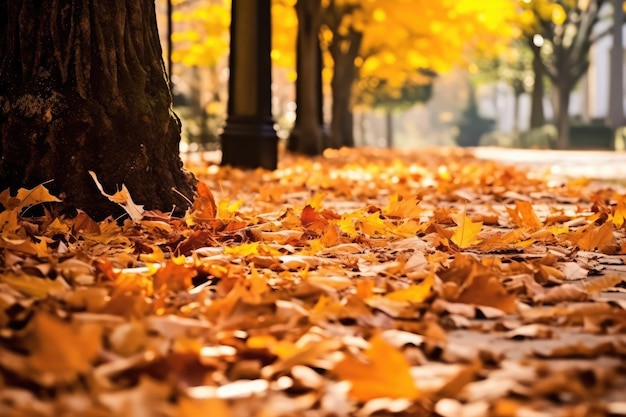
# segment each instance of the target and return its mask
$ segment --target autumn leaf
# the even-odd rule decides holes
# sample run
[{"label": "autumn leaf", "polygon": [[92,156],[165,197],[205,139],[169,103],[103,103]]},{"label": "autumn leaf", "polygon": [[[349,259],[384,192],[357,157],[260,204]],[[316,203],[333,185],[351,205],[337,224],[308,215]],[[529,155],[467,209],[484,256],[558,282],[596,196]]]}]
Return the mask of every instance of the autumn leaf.
[{"label": "autumn leaf", "polygon": [[379,236],[384,235],[388,228],[388,227],[384,220],[380,216],[379,212],[375,212],[357,219],[356,224],[363,233],[370,236]]},{"label": "autumn leaf", "polygon": [[454,243],[461,249],[465,249],[478,243],[481,241],[476,237],[482,228],[482,222],[475,223],[464,213],[459,213],[451,215],[457,227],[453,229],[454,233],[450,239]]},{"label": "autumn leaf", "polygon": [[0,193],[0,202],[6,210],[20,209],[47,202],[61,202],[61,200],[50,194],[43,184],[41,184],[31,189],[20,188],[14,197],[10,196],[10,190],[7,189]]},{"label": "autumn leaf", "polygon": [[617,228],[621,228],[624,224],[626,217],[626,195],[620,196],[615,207],[612,219],[613,223]]},{"label": "autumn leaf", "polygon": [[597,249],[601,250],[609,244],[614,243],[615,239],[613,232],[613,224],[609,222],[606,222],[600,226],[596,226],[592,224],[587,227],[578,241],[577,244],[582,250],[592,251]]},{"label": "autumn leaf", "polygon": [[406,288],[394,291],[386,294],[386,298],[396,301],[402,301],[418,303],[424,301],[429,295],[434,284],[434,275],[431,271],[421,283],[417,284],[413,284]]},{"label": "autumn leaf", "polygon": [[400,398],[415,399],[419,397],[419,392],[411,375],[409,365],[402,353],[388,343],[381,337],[377,335],[371,339],[369,348],[364,351],[365,358],[362,360],[351,354],[346,354],[343,360],[334,365],[333,371],[341,380],[345,380],[351,383],[350,395],[358,401],[367,401],[379,398]]},{"label": "autumn leaf", "polygon": [[516,201],[514,210],[506,206],[506,208],[513,223],[519,227],[540,228],[544,225],[539,219],[536,214],[530,202],[526,201]]},{"label": "autumn leaf", "polygon": [[96,175],[93,171],[88,171],[102,195],[108,198],[112,202],[116,203],[125,210],[133,221],[140,221],[143,217],[144,210],[143,205],[138,205],[133,201],[129,191],[123,183],[121,189],[114,194],[107,194],[104,190]]},{"label": "autumn leaf", "polygon": [[194,200],[192,208],[193,212],[193,217],[195,221],[200,221],[214,219],[217,214],[217,207],[214,196],[208,186],[203,182],[199,181],[197,184],[197,194]]},{"label": "autumn leaf", "polygon": [[419,204],[421,200],[415,195],[408,197],[401,198],[398,194],[394,194],[390,197],[389,201],[382,211],[385,216],[403,218],[419,218],[422,212],[422,209]]},{"label": "autumn leaf", "polygon": [[51,375],[50,383],[58,379],[65,381],[73,380],[78,374],[86,373],[91,367],[92,363],[97,356],[101,347],[101,327],[96,324],[73,325],[67,324],[56,318],[44,313],[39,313],[33,318],[29,332],[32,343],[29,359],[29,363],[33,370],[45,375]]},{"label": "autumn leaf", "polygon": [[5,283],[24,294],[39,299],[44,298],[51,294],[58,294],[69,290],[69,285],[61,278],[54,280],[34,276],[25,274],[5,273],[0,275],[0,281]]}]

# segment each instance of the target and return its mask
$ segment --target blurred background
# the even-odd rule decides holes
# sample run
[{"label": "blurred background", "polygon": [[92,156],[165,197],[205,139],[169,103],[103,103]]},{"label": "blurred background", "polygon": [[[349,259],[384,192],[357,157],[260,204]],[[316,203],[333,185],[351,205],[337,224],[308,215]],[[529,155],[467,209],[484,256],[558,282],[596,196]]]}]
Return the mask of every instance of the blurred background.
[{"label": "blurred background", "polygon": [[[319,77],[319,111],[320,129],[333,137],[328,146],[422,147],[431,146],[495,146],[521,148],[584,149],[623,149],[625,59],[623,41],[624,2],[620,0],[436,0],[272,0],[272,111],[280,139],[288,141],[298,115],[296,91],[298,73],[313,72]],[[231,2],[227,0],[157,0],[157,15],[166,66],[170,70],[175,111],[183,121],[183,151],[219,149],[219,134],[225,118],[228,95],[228,63]],[[299,23],[312,30],[320,60],[298,60],[298,36],[306,36]]]}]

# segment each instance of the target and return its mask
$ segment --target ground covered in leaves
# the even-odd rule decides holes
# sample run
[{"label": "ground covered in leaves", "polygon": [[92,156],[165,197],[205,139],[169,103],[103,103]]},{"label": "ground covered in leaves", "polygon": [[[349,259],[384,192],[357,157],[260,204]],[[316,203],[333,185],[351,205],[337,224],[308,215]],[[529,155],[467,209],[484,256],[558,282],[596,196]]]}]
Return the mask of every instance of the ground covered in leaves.
[{"label": "ground covered in leaves", "polygon": [[129,217],[95,222],[82,212],[76,218],[28,217],[31,206],[51,207],[55,200],[43,187],[0,196],[4,210],[0,215],[0,416],[360,416],[626,416],[626,192],[618,184],[555,178],[477,159],[458,148],[416,152],[359,149],[327,152],[323,158],[305,159],[283,154],[279,170],[247,172],[201,163],[188,164],[202,181],[193,209],[182,220],[160,213],[143,211],[122,192],[111,196],[125,202]]}]

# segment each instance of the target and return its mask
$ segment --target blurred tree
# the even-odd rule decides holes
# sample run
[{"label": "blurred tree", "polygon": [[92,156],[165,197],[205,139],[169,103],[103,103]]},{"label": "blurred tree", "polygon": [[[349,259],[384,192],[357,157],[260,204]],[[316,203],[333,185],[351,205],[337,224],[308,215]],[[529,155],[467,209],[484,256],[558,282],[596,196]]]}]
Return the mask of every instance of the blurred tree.
[{"label": "blurred tree", "polygon": [[532,64],[533,56],[529,49],[525,45],[524,40],[517,40],[512,42],[508,48],[496,56],[488,56],[484,59],[477,59],[477,67],[471,77],[474,82],[481,84],[499,82],[504,82],[510,87],[514,97],[513,126],[514,131],[518,131],[520,124],[519,115],[520,99],[523,94],[532,91],[535,80]]},{"label": "blurred tree", "polygon": [[296,57],[297,61],[296,100],[296,119],[288,140],[288,150],[310,155],[320,155],[325,147],[323,131],[321,71],[321,54],[319,37],[323,13],[321,0],[296,0],[295,7],[298,20]]},{"label": "blurred tree", "polygon": [[390,0],[386,2],[346,0],[325,0],[325,26],[330,32],[322,37],[327,41],[332,60],[333,72],[331,83],[333,99],[331,129],[331,146],[354,146],[351,106],[355,81],[360,77],[367,79],[371,76],[383,81],[386,87],[400,89],[410,84],[409,75],[424,69],[440,72],[446,72],[456,65],[468,64],[469,53],[476,51],[494,53],[503,47],[503,42],[511,37],[511,29],[507,22],[511,20],[514,9],[510,0],[496,0],[478,3],[472,0],[443,0],[435,2],[424,0]]},{"label": "blurred tree", "polygon": [[389,81],[385,80],[380,80],[374,77],[362,78],[357,82],[358,90],[357,101],[359,105],[366,107],[377,109],[382,109],[385,113],[386,127],[385,125],[387,148],[394,148],[394,131],[393,116],[395,112],[407,109],[418,103],[424,103],[428,101],[432,95],[432,86],[436,73],[429,71],[423,70],[417,72],[406,79],[404,85],[400,86],[389,86]]},{"label": "blurred tree", "polygon": [[611,0],[613,11],[613,42],[610,59],[610,77],[609,104],[608,125],[615,129],[624,125],[624,107],[623,103],[624,95],[624,84],[623,80],[624,74],[624,46],[623,39],[624,11],[625,3],[621,0]]},{"label": "blurred tree", "polygon": [[558,133],[557,148],[564,149],[570,147],[569,132],[569,105],[571,92],[589,67],[589,50],[595,41],[607,33],[594,33],[594,29],[600,18],[600,9],[607,0],[519,0],[520,13],[520,26],[533,52],[538,71],[543,71],[549,78],[556,91],[557,99],[555,121]]},{"label": "blurred tree", "polygon": [[107,192],[112,193],[122,184],[126,185],[135,201],[151,209],[184,211],[193,195],[195,179],[183,170],[178,151],[181,124],[170,109],[171,99],[165,75],[156,21],[154,0],[118,0],[113,8],[108,0],[37,1],[5,0],[0,3],[0,136],[0,190],[36,187],[44,182],[56,194],[63,198],[65,207],[79,208],[98,218],[120,213],[120,208],[101,195],[87,171],[94,171]]}]

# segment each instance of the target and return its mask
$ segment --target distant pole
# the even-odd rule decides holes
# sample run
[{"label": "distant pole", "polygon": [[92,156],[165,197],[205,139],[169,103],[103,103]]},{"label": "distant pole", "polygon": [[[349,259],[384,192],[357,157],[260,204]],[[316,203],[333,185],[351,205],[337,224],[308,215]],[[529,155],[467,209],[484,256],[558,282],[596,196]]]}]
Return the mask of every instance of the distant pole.
[{"label": "distant pole", "polygon": [[221,136],[222,152],[222,165],[229,165],[244,168],[263,168],[272,170],[277,167],[278,151],[278,140],[271,111],[271,25],[270,0],[232,0],[229,67],[230,71],[227,119]]},{"label": "distant pole", "polygon": [[623,73],[624,69],[623,58],[623,38],[622,33],[624,21],[624,12],[622,4],[622,0],[612,0],[614,17],[613,22],[613,46],[611,50],[610,67],[609,110],[608,108],[608,124],[614,129],[624,125],[623,86]]},{"label": "distant pole", "polygon": [[173,95],[172,66],[173,68],[172,59],[172,55],[173,43],[172,39],[173,31],[173,24],[172,17],[173,9],[172,0],[167,0],[167,67],[168,83],[170,91]]}]

